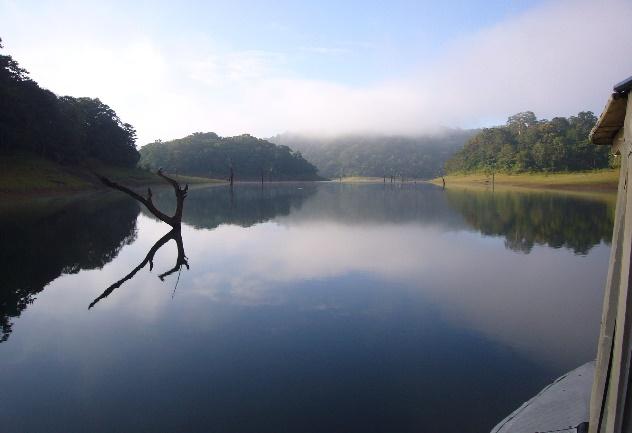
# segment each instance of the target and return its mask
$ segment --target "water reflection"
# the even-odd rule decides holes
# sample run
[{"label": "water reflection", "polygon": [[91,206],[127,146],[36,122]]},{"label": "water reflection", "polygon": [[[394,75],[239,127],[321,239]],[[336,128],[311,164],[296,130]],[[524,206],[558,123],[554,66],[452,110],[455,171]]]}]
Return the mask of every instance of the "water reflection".
[{"label": "water reflection", "polygon": [[0,214],[0,273],[0,324],[2,331],[0,342],[7,340],[12,330],[12,320],[18,317],[44,288],[52,281],[64,274],[75,274],[82,270],[100,268],[115,258],[123,247],[132,243],[136,238],[136,219],[140,210],[135,202],[109,197],[68,202],[49,202],[15,206],[11,209],[4,209]]},{"label": "water reflection", "polygon": [[614,197],[604,200],[599,200],[558,194],[529,192],[521,193],[506,191],[496,192],[449,189],[445,192],[450,206],[462,214],[466,222],[484,235],[504,237],[506,247],[514,251],[529,253],[535,245],[547,245],[554,248],[569,248],[577,254],[585,254],[594,246],[602,242],[609,243],[612,235],[614,204]]},{"label": "water reflection", "polygon": [[[156,242],[149,250],[143,261],[124,277],[111,285],[88,306],[90,310],[96,303],[110,295],[113,291],[121,286],[121,285],[135,276],[137,272],[149,264],[150,271],[153,270],[154,262],[154,257],[160,248],[170,241],[175,241],[177,249],[177,257],[175,261],[175,265],[169,270],[157,276],[162,282],[168,276],[176,272],[180,272],[183,266],[189,269],[188,261],[185,254],[184,249],[181,232],[181,226],[175,227]],[[177,287],[179,276],[174,289],[174,294]]]},{"label": "water reflection", "polygon": [[[247,227],[270,220],[279,216],[289,215],[293,211],[300,208],[305,201],[317,192],[318,185],[311,183],[281,184],[270,183],[262,187],[258,185],[237,185],[233,188],[223,185],[211,187],[193,188],[189,191],[182,222],[199,229],[213,229],[222,224],[229,224]],[[154,201],[159,208],[170,210],[175,206],[172,195],[166,190],[160,190],[155,194]]]},{"label": "water reflection", "polygon": [[371,226],[415,223],[426,225],[439,226],[445,229],[461,229],[464,225],[463,218],[449,206],[443,191],[433,186],[418,184],[373,184],[365,185],[343,184],[327,184],[320,187],[315,195],[308,200],[299,208],[280,220],[288,224],[329,221],[343,224]]},{"label": "water reflection", "polygon": [[[179,239],[165,234],[165,225],[141,213],[134,222],[138,237],[104,268],[56,278],[20,319],[12,337],[0,347],[0,389],[12,398],[0,399],[0,423],[5,431],[285,431],[342,432],[485,431],[552,379],[593,357],[609,250],[600,217],[610,224],[608,202],[539,195],[491,198],[483,192],[460,193],[424,185],[391,185],[287,184],[267,187],[236,185],[232,197],[227,187],[198,188],[189,192]],[[175,298],[171,288],[144,270],[153,263],[175,282],[184,262],[192,267],[182,273]],[[533,241],[528,254],[507,248],[504,239],[518,230],[518,237]],[[66,244],[60,241],[47,252],[34,250],[32,255],[42,258],[56,254]],[[571,224],[559,233],[545,224],[566,217]],[[159,207],[166,209],[174,193],[166,188],[164,199],[155,191]],[[85,306],[104,295],[107,299],[89,312]],[[172,239],[178,248],[160,248]],[[118,281],[104,293],[103,286]]]},{"label": "water reflection", "polygon": [[[410,223],[439,226],[444,230],[474,229],[486,236],[502,236],[507,249],[528,253],[537,245],[545,245],[555,248],[567,248],[578,254],[587,254],[596,244],[610,242],[614,200],[592,200],[557,194],[474,191],[406,185],[319,185],[306,183],[293,185],[271,184],[262,188],[256,185],[241,185],[234,189],[221,186],[191,190],[183,221],[198,229],[213,229],[225,223],[247,228],[276,218],[280,224],[291,225],[330,221],[340,224],[363,225]],[[12,328],[11,318],[17,317],[48,283],[61,275],[101,267],[116,257],[121,248],[134,240],[138,206],[129,200],[110,197],[106,200],[95,199],[54,206],[36,206],[0,215],[0,238],[7,247],[0,250],[0,270],[5,277],[0,283],[0,323],[2,327],[1,341],[7,340]],[[127,275],[109,287],[91,303],[90,307],[127,281],[148,264],[153,268],[153,257],[159,248],[171,240],[175,241],[177,249],[175,267],[158,277],[162,279],[188,265],[180,232],[176,230],[165,235],[150,248],[144,260]],[[168,209],[174,206],[173,193],[167,188],[154,195],[158,207]],[[305,250],[313,257],[304,257],[304,262],[313,262],[320,251],[314,246]],[[357,254],[358,244],[351,241],[339,250],[351,249],[348,254]],[[315,276],[327,270],[317,269],[311,273]],[[407,263],[407,259],[398,258],[398,264]]]},{"label": "water reflection", "polygon": [[[222,224],[230,224],[248,227],[258,223],[262,223],[279,215],[288,215],[293,208],[298,208],[304,200],[316,191],[316,186],[312,184],[299,184],[288,187],[282,184],[270,184],[260,187],[248,186],[239,188],[220,186],[213,188],[201,188],[191,191],[192,198],[187,201],[183,222],[198,228],[213,229]],[[137,272],[149,264],[149,269],[153,271],[153,259],[158,250],[170,240],[174,240],[177,247],[177,256],[174,267],[168,271],[158,276],[161,281],[176,271],[180,272],[183,266],[190,269],[184,249],[180,226],[177,226],[157,241],[149,250],[143,261],[128,274],[110,286],[90,304],[90,308],[136,275]],[[163,189],[154,198],[157,208],[168,209],[175,207],[175,199]],[[143,209],[144,213],[149,216],[155,218],[152,214]],[[173,291],[177,288],[178,279]]]},{"label": "water reflection", "polygon": [[609,244],[612,233],[615,199],[614,194],[594,197],[590,196],[542,192],[498,191],[459,189],[443,189],[424,185],[345,185],[320,189],[315,197],[306,202],[302,209],[292,213],[286,220],[292,223],[327,220],[351,224],[377,224],[416,223],[439,226],[446,230],[473,229],[485,236],[502,236],[508,249],[529,254],[535,245],[544,245],[555,248],[567,248],[578,254],[586,254],[593,247],[603,242]]}]

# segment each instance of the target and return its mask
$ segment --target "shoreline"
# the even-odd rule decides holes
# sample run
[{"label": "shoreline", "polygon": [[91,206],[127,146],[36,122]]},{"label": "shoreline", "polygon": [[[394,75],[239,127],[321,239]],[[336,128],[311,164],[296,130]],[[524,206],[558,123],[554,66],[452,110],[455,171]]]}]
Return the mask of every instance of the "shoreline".
[{"label": "shoreline", "polygon": [[[13,202],[33,199],[77,196],[107,190],[96,177],[97,173],[134,189],[160,185],[164,184],[164,180],[153,173],[136,167],[120,167],[104,164],[97,161],[88,161],[79,165],[64,165],[36,156],[25,154],[0,155],[0,199]],[[206,184],[222,183],[226,181],[198,177],[174,175],[178,181],[191,184]]]},{"label": "shoreline", "polygon": [[[17,201],[39,199],[69,198],[110,191],[108,187],[99,184],[96,182],[80,186],[70,186],[60,185],[52,187],[18,188],[4,188],[0,186],[0,200]],[[114,177],[115,182],[124,184],[133,190],[144,189],[148,187],[169,187],[161,178],[152,179],[144,179],[120,177]],[[227,181],[213,179],[197,178],[193,178],[186,176],[177,176],[176,179],[183,184],[188,183],[191,187],[205,185],[216,185],[227,184]],[[2,178],[0,175],[0,185],[2,184]]]},{"label": "shoreline", "polygon": [[[152,172],[138,168],[125,168],[105,165],[93,162],[79,166],[66,166],[42,159],[29,156],[20,155],[0,159],[0,199],[12,201],[74,196],[102,191],[108,189],[96,179],[94,173],[98,173],[134,189],[161,185],[165,182]],[[446,188],[453,187],[468,189],[478,189],[541,191],[605,195],[616,192],[618,185],[618,169],[606,169],[585,172],[496,174],[493,187],[491,176],[483,173],[448,175],[444,176]],[[321,180],[321,182],[356,184],[371,184],[384,183],[384,177],[351,176],[340,179]],[[195,185],[227,184],[226,180],[170,174],[180,182]],[[441,177],[428,180],[416,179],[405,180],[405,184],[428,183],[439,186],[443,185]],[[236,183],[259,183],[253,180],[236,181]],[[393,183],[401,184],[401,180],[397,180]],[[385,184],[391,183],[388,177]]]},{"label": "shoreline", "polygon": [[[467,188],[486,189],[510,189],[567,192],[598,193],[613,193],[617,192],[619,169],[608,169],[585,172],[553,173],[535,173],[509,174],[499,173],[495,175],[494,184],[492,186],[492,177],[485,174],[478,173],[457,175],[444,175],[446,188],[452,186]],[[439,186],[443,185],[442,178],[439,177],[426,182]]]}]

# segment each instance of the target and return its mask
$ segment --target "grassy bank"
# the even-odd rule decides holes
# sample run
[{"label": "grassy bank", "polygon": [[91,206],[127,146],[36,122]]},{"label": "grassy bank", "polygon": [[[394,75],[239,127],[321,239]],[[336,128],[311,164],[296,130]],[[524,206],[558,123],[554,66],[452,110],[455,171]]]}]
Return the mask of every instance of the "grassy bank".
[{"label": "grassy bank", "polygon": [[[583,172],[561,173],[532,173],[510,174],[496,174],[494,181],[495,188],[514,188],[571,191],[580,191],[611,192],[617,190],[618,180],[618,169],[606,169]],[[492,184],[492,177],[485,174],[465,174],[461,175],[449,175],[445,176],[446,187],[453,185],[483,188],[490,188]],[[442,178],[435,178],[430,182],[442,186]]]},{"label": "grassy bank", "polygon": [[[108,166],[96,161],[91,161],[79,166],[62,165],[46,159],[24,154],[16,155],[0,155],[0,195],[8,196],[33,196],[66,194],[101,189],[105,187],[95,178],[95,173],[108,177],[117,182],[133,187],[164,183],[165,182],[153,173],[136,168],[125,168]],[[192,184],[197,183],[212,183],[221,181],[210,179],[185,176],[177,176],[178,181]]]}]

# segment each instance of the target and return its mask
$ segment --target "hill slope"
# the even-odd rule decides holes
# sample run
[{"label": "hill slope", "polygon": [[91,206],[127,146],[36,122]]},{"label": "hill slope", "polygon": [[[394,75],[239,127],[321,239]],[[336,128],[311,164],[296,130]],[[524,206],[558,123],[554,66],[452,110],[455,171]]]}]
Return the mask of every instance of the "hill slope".
[{"label": "hill slope", "polygon": [[[52,92],[40,87],[11,56],[0,54],[0,150],[2,156],[20,153],[29,153],[48,160],[67,165],[77,165],[89,160],[96,160],[109,165],[123,167],[134,167],[139,158],[135,145],[135,130],[130,124],[122,122],[113,109],[98,99],[58,96]],[[0,49],[4,47],[0,38]]]},{"label": "hill slope", "polygon": [[496,172],[514,173],[523,172],[544,172],[575,171],[607,168],[615,163],[609,155],[609,146],[595,146],[589,142],[588,136],[597,119],[592,112],[582,112],[568,118],[556,117],[550,120],[536,118],[533,112],[528,111],[511,116],[504,126],[485,128],[471,138],[464,147],[455,154],[446,164],[446,172],[451,173]]},{"label": "hill slope", "polygon": [[159,141],[143,146],[140,151],[141,157],[140,166],[156,169],[162,167],[168,171],[182,174],[215,178],[228,178],[232,166],[236,180],[259,180],[263,177],[267,180],[318,180],[317,169],[302,157],[301,153],[292,151],[289,147],[275,144],[246,134],[233,137],[221,137],[214,133],[195,133],[186,137],[166,142]]}]

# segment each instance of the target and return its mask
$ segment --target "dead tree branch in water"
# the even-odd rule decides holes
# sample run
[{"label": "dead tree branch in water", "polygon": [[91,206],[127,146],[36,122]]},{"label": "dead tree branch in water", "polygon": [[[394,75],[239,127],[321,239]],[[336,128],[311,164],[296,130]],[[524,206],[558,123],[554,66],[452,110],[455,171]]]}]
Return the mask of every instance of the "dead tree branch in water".
[{"label": "dead tree branch in water", "polygon": [[143,268],[149,263],[150,271],[153,270],[153,260],[156,253],[161,247],[171,240],[176,242],[178,254],[174,268],[158,276],[163,281],[165,277],[179,270],[184,266],[189,269],[188,261],[185,255],[180,229],[176,229],[174,228],[155,243],[149,251],[142,262],[137,266],[128,274],[110,286],[88,306],[90,310],[91,308],[102,299],[110,295],[114,290],[118,288],[124,283],[134,277],[137,272]]},{"label": "dead tree branch in water", "polygon": [[151,188],[147,188],[147,197],[144,197],[134,191],[103,176],[97,175],[100,181],[107,186],[125,193],[141,203],[155,216],[162,221],[170,225],[174,228],[179,228],[182,218],[183,206],[188,190],[188,183],[183,189],[177,181],[167,176],[159,168],[157,175],[164,179],[173,186],[175,193],[177,202],[176,206],[176,210],[173,216],[169,216],[157,209],[152,200],[153,195]]},{"label": "dead tree branch in water", "polygon": [[171,240],[176,241],[177,251],[177,257],[175,265],[173,268],[159,275],[160,281],[177,271],[181,270],[184,265],[189,270],[187,258],[184,251],[183,243],[181,233],[181,222],[182,218],[184,201],[187,195],[188,189],[188,183],[183,189],[177,181],[167,176],[159,168],[157,175],[164,179],[173,186],[177,202],[175,212],[173,216],[166,215],[155,206],[152,200],[153,196],[151,188],[147,188],[147,196],[145,197],[126,187],[110,180],[103,176],[97,175],[101,182],[109,187],[120,191],[130,196],[141,203],[155,216],[160,220],[170,225],[173,229],[157,241],[149,251],[142,262],[137,266],[127,275],[110,286],[89,305],[89,310],[102,299],[110,295],[114,290],[118,288],[124,283],[134,277],[137,272],[143,268],[149,263],[150,267],[150,271],[153,270],[153,260],[156,253],[162,246]]}]

